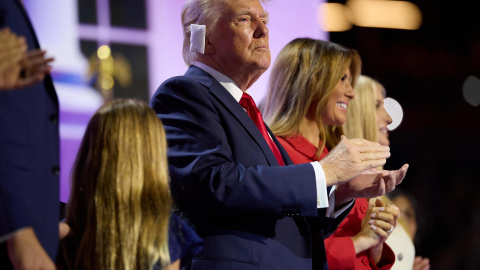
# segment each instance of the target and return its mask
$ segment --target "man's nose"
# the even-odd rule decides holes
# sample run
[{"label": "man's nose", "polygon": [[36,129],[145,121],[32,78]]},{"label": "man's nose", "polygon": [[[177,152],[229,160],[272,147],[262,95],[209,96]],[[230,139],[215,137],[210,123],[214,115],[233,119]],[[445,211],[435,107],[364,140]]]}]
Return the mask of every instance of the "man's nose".
[{"label": "man's nose", "polygon": [[267,25],[263,22],[265,21],[260,20],[257,24],[257,28],[254,34],[254,37],[257,38],[262,38],[267,36],[269,32]]}]

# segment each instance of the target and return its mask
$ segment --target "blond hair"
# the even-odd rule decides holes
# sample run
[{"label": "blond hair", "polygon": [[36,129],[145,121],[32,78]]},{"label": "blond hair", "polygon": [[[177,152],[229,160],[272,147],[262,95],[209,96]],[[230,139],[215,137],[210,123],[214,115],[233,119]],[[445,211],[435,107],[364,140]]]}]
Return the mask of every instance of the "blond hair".
[{"label": "blond hair", "polygon": [[353,88],[361,71],[361,59],[356,51],[331,42],[306,38],[299,38],[292,41],[283,48],[275,60],[270,77],[267,94],[264,104],[263,113],[265,120],[276,136],[283,136],[298,133],[301,120],[306,116],[312,104],[316,104],[315,109],[316,120],[320,131],[320,140],[322,145],[318,147],[317,155],[322,152],[326,144],[327,134],[343,134],[341,127],[326,127],[321,120],[329,98],[338,82],[343,76],[346,69],[350,68]]},{"label": "blond hair", "polygon": [[381,89],[384,99],[386,94],[383,86],[377,81],[367,76],[361,75],[354,90],[355,92],[355,98],[349,102],[347,113],[347,120],[343,126],[345,133],[348,138],[359,138],[368,140],[374,142],[378,142],[378,128],[376,112],[376,94],[377,88]]},{"label": "blond hair", "polygon": [[168,174],[165,133],[161,122],[153,111],[144,103],[133,100],[115,100],[101,107],[90,120],[78,153],[72,173],[72,181],[71,194],[66,213],[66,222],[71,226],[73,237],[66,239],[63,248],[67,269],[152,269],[157,262],[164,266],[170,263],[168,247],[168,225],[171,206],[171,198],[168,183]]}]

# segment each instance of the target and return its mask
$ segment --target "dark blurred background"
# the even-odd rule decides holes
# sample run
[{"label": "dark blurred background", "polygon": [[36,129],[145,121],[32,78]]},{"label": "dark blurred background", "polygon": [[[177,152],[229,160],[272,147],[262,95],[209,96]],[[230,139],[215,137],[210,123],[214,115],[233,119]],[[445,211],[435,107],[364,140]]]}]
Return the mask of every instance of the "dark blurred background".
[{"label": "dark blurred background", "polygon": [[[358,50],[363,60],[363,73],[376,79],[385,85],[387,95],[397,100],[403,107],[404,116],[402,124],[390,134],[392,156],[387,162],[386,169],[398,169],[403,163],[409,163],[410,167],[406,178],[400,187],[413,195],[418,205],[418,214],[419,230],[416,241],[417,254],[431,259],[432,269],[480,269],[480,212],[480,158],[480,107],[475,107],[466,102],[462,93],[462,86],[469,75],[480,77],[480,23],[477,5],[478,1],[451,1],[417,0],[412,2],[420,8],[423,18],[421,28],[415,31],[358,27],[354,27],[348,31],[330,33],[330,40]],[[328,1],[332,3],[345,3],[345,1]]]}]

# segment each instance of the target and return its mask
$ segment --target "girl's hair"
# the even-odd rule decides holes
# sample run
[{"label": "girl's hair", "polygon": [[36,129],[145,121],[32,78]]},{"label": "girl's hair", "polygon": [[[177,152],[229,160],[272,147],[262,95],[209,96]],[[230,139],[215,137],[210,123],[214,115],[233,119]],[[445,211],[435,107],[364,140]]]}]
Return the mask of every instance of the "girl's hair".
[{"label": "girl's hair", "polygon": [[328,99],[347,68],[351,71],[351,83],[353,88],[361,71],[361,60],[359,55],[356,51],[331,42],[306,38],[299,38],[292,41],[284,47],[277,57],[271,72],[267,95],[265,100],[263,113],[265,120],[276,136],[284,136],[299,132],[299,126],[302,119],[307,115],[313,104],[315,104],[315,113],[320,133],[320,140],[323,144],[318,147],[318,155],[324,150],[327,134],[335,134],[339,138],[343,132],[341,126],[335,127],[327,127],[321,122]]},{"label": "girl's hair", "polygon": [[166,154],[166,142],[165,133],[161,122],[150,108],[141,101],[129,100],[116,100],[102,106],[91,119],[88,125],[76,159],[72,174],[71,196],[67,207],[66,220],[73,232],[73,236],[66,239],[62,248],[68,269],[152,269],[157,262],[164,266],[170,263],[168,247],[168,225],[171,206],[171,198],[168,182],[169,178]]},{"label": "girl's hair", "polygon": [[377,81],[369,77],[361,75],[355,88],[355,98],[350,101],[347,112],[347,120],[343,127],[345,133],[348,138],[359,138],[368,140],[374,142],[378,142],[378,128],[376,112],[376,94],[377,88],[381,89],[384,99],[386,95],[384,87]]}]

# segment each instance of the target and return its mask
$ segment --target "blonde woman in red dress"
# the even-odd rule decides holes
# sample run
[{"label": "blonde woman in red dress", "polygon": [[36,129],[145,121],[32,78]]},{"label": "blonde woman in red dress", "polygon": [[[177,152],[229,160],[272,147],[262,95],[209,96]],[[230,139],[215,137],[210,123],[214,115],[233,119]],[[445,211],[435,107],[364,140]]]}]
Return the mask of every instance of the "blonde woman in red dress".
[{"label": "blonde woman in red dress", "polygon": [[[271,75],[267,96],[263,105],[263,114],[265,120],[289,154],[294,163],[303,163],[320,160],[341,140],[343,133],[342,124],[346,122],[348,104],[355,94],[353,89],[360,74],[361,61],[358,52],[330,42],[304,38],[292,41],[281,51],[274,64]],[[384,242],[395,225],[399,214],[398,208],[392,206],[388,207],[380,200],[370,202],[366,199],[357,199],[354,207],[347,218],[356,216],[357,221],[351,235],[345,235],[345,239],[334,248],[328,245],[323,246],[323,239],[314,240],[313,252],[326,248],[329,269],[390,269],[395,260],[394,253]],[[367,173],[358,178],[338,186],[335,191],[336,197],[345,197],[344,193],[353,185],[373,179]],[[404,165],[400,170],[390,172],[384,171],[374,172],[385,175],[392,174],[405,174],[408,166]],[[361,192],[354,194],[350,192],[348,196],[360,198],[369,195]],[[384,187],[371,184],[373,189],[379,189],[379,194],[385,193]],[[386,190],[392,190],[390,185]],[[314,254],[314,269],[316,264]],[[376,181],[382,181],[375,177]]]}]

